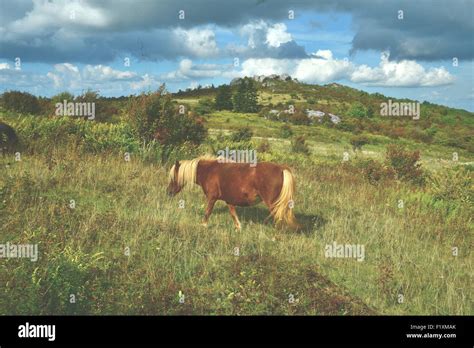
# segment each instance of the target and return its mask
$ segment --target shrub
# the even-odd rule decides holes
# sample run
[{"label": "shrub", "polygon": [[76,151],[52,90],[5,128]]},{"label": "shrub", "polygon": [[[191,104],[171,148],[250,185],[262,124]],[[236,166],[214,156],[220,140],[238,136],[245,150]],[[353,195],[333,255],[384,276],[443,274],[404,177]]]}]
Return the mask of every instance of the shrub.
[{"label": "shrub", "polygon": [[35,114],[40,114],[41,110],[37,97],[29,93],[16,91],[9,91],[3,93],[1,97],[1,105],[7,110],[20,113]]},{"label": "shrub", "polygon": [[104,122],[110,120],[112,116],[116,115],[118,113],[118,109],[111,105],[111,102],[104,99],[100,97],[98,92],[89,89],[82,94],[76,97],[74,100],[74,102],[84,103],[82,102],[91,103],[95,103],[95,121]]},{"label": "shrub", "polygon": [[261,141],[257,149],[257,152],[265,153],[270,152],[270,144],[268,140],[266,139],[265,139]]},{"label": "shrub", "polygon": [[369,113],[366,107],[360,103],[353,104],[349,111],[349,115],[354,117],[361,118],[369,117]]},{"label": "shrub", "polygon": [[200,115],[204,115],[209,114],[214,111],[215,107],[215,105],[212,99],[208,98],[201,98],[203,99],[199,99],[197,106],[195,108],[196,113]]},{"label": "shrub", "polygon": [[309,125],[311,120],[310,119],[303,111],[299,110],[298,110],[291,114],[290,113],[289,120],[290,122],[297,125]]},{"label": "shrub", "polygon": [[253,133],[251,129],[247,127],[243,127],[236,131],[238,132],[233,133],[231,137],[231,141],[238,142],[250,141],[253,135]]},{"label": "shrub", "polygon": [[369,139],[364,135],[356,135],[351,138],[350,143],[352,146],[354,151],[359,150],[361,150],[363,146],[369,143]]},{"label": "shrub", "polygon": [[288,138],[292,136],[293,134],[293,132],[291,127],[292,126],[284,124],[286,125],[282,125],[280,129],[281,137],[286,138]]},{"label": "shrub", "polygon": [[204,140],[206,133],[202,119],[188,115],[179,114],[177,103],[173,101],[170,94],[167,93],[163,84],[158,91],[151,93],[145,93],[133,99],[129,107],[130,124],[136,137],[146,143],[155,140],[166,146],[173,146],[182,144],[186,142],[195,144],[199,144]]},{"label": "shrub", "polygon": [[454,170],[448,170],[437,172],[431,175],[429,180],[430,184],[429,190],[431,191],[436,200],[459,201],[464,203],[473,204],[474,198],[473,173],[467,169],[462,167],[459,167]]},{"label": "shrub", "polygon": [[358,163],[358,167],[362,169],[365,177],[369,182],[374,185],[385,181],[394,179],[395,173],[393,169],[384,165],[377,161],[371,159],[367,159],[369,160],[362,161]]},{"label": "shrub", "polygon": [[419,163],[420,157],[419,151],[408,151],[401,145],[396,145],[392,144],[387,146],[386,159],[387,165],[391,167],[395,172],[398,179],[411,182],[420,185],[424,183],[424,174],[421,168],[421,164]]},{"label": "shrub", "polygon": [[308,145],[306,144],[306,140],[304,136],[298,136],[292,140],[292,151],[296,153],[301,153],[307,155],[310,153]]}]

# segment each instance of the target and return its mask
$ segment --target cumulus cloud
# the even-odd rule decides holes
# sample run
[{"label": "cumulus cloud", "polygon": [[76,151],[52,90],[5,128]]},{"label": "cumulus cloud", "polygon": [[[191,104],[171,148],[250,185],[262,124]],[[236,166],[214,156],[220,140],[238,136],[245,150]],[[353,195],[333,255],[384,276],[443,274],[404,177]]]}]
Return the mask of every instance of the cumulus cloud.
[{"label": "cumulus cloud", "polygon": [[189,52],[190,56],[203,57],[209,57],[216,56],[219,52],[215,38],[215,34],[212,30],[207,28],[203,29],[193,28],[195,29],[185,30],[181,28],[176,28],[173,33],[176,37],[176,40],[186,47]]},{"label": "cumulus cloud", "polygon": [[177,70],[166,73],[161,75],[160,78],[166,81],[175,82],[179,82],[184,81],[190,79],[200,79],[209,78],[224,77],[231,78],[239,76],[239,72],[233,69],[233,66],[230,64],[195,64],[189,59],[184,59],[180,61],[180,62]]},{"label": "cumulus cloud", "polygon": [[263,20],[252,21],[242,26],[239,31],[239,34],[247,39],[247,46],[229,46],[226,51],[230,55],[246,58],[252,57],[259,58],[267,57],[276,58],[298,58],[307,57],[304,47],[297,44],[293,39],[290,33],[287,32],[287,26],[283,23],[278,23],[272,24]]},{"label": "cumulus cloud", "polygon": [[380,64],[374,68],[366,65],[357,65],[345,59],[334,59],[331,50],[319,50],[309,58],[299,59],[275,59],[271,58],[257,59],[252,58],[243,62],[241,74],[245,76],[277,74],[288,74],[303,82],[312,83],[326,83],[339,80],[343,80],[370,85],[390,87],[428,87],[446,85],[454,82],[454,77],[443,67],[426,69],[415,61],[403,60],[399,62],[389,61],[387,53],[382,54]]},{"label": "cumulus cloud", "polygon": [[414,61],[404,60],[397,62],[389,61],[389,55],[383,52],[379,66],[372,68],[365,65],[358,66],[351,74],[351,81],[358,83],[363,83],[368,85],[398,87],[413,87],[418,86],[427,87],[440,86],[450,84],[454,82],[454,77],[443,67],[426,69],[421,65]]},{"label": "cumulus cloud", "polygon": [[120,71],[104,65],[86,65],[82,69],[75,65],[70,63],[55,64],[52,70],[42,74],[19,70],[10,68],[9,63],[0,63],[0,82],[8,88],[13,89],[27,88],[34,91],[38,94],[44,94],[44,91],[60,91],[67,90],[79,93],[87,89],[99,90],[100,92],[125,91],[129,89],[136,90],[155,89],[161,84],[155,76],[148,74],[140,75],[131,71]]}]

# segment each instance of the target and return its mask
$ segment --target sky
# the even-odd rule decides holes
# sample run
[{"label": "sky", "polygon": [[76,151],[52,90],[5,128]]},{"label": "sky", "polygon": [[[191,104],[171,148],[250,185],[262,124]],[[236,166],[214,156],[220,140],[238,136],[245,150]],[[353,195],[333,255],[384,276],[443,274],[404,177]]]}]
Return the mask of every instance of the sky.
[{"label": "sky", "polygon": [[336,82],[372,93],[377,92],[392,97],[414,99],[474,111],[474,0],[199,0],[159,0],[100,0],[57,1],[53,0],[0,0],[0,91],[19,90],[50,97],[65,90],[77,95],[88,89],[95,90],[106,96],[121,96],[156,90],[164,82],[169,91],[228,83],[236,77],[286,73],[304,83],[325,84]]}]

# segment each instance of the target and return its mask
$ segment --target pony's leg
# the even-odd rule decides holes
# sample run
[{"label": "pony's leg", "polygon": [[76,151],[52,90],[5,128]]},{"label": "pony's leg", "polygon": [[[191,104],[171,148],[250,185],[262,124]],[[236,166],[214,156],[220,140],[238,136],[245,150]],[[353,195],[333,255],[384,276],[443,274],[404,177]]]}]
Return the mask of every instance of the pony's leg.
[{"label": "pony's leg", "polygon": [[228,204],[229,210],[234,222],[235,226],[238,230],[241,230],[241,224],[238,218],[235,207],[234,205]]},{"label": "pony's leg", "polygon": [[214,205],[216,201],[216,199],[209,199],[204,218],[202,224],[202,225],[207,226],[208,220],[210,215],[211,215]]},{"label": "pony's leg", "polygon": [[265,218],[263,224],[267,224],[269,221],[269,220],[273,218],[272,212],[273,204],[267,199],[262,199],[264,203],[268,208],[270,212],[268,216]]}]

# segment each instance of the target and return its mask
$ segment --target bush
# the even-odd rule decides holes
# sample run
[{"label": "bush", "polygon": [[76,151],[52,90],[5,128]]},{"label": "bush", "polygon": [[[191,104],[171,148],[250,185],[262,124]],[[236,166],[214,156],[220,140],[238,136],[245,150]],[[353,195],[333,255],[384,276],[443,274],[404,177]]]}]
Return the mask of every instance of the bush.
[{"label": "bush", "polygon": [[204,115],[209,114],[213,112],[215,108],[215,105],[212,99],[208,98],[202,98],[204,99],[199,99],[197,106],[195,108],[196,113],[199,115]]},{"label": "bush", "polygon": [[155,140],[166,146],[173,146],[182,144],[186,142],[194,144],[199,144],[204,140],[206,133],[202,119],[188,115],[179,114],[177,103],[172,100],[171,95],[167,93],[163,84],[157,92],[149,93],[145,93],[133,99],[129,107],[130,124],[136,137],[146,143]]},{"label": "bush", "polygon": [[419,151],[415,151],[411,152],[406,150],[402,145],[396,145],[392,144],[387,146],[386,161],[387,165],[391,167],[395,172],[398,179],[411,182],[412,183],[420,185],[424,183],[424,173],[421,168],[421,164],[419,163],[420,157]]},{"label": "bush", "polygon": [[109,121],[113,115],[118,114],[118,109],[113,106],[110,101],[107,101],[101,98],[100,97],[98,91],[88,90],[82,94],[78,96],[74,99],[74,102],[82,103],[86,102],[87,103],[95,103],[95,116],[94,120],[101,122]]},{"label": "bush", "polygon": [[233,133],[231,137],[231,141],[238,142],[250,141],[253,135],[253,133],[251,129],[247,127],[243,127],[236,131],[238,132]]},{"label": "bush", "polygon": [[359,150],[361,150],[363,146],[369,143],[369,139],[364,135],[356,135],[351,138],[350,143],[352,146],[354,151]]},{"label": "bush", "polygon": [[296,153],[301,153],[307,155],[309,155],[310,151],[308,145],[306,144],[306,140],[304,136],[298,136],[292,140],[292,151]]},{"label": "bush", "polygon": [[257,149],[257,152],[265,153],[270,152],[270,148],[271,149],[269,141],[267,139],[263,139],[265,140],[261,141]]},{"label": "bush", "polygon": [[284,124],[286,125],[282,125],[280,129],[281,135],[281,137],[286,138],[292,137],[293,133],[291,126]]},{"label": "bush", "polygon": [[470,204],[474,203],[473,173],[467,169],[462,167],[459,167],[454,170],[449,170],[437,172],[430,176],[430,190],[435,198],[439,200],[456,201]]},{"label": "bush", "polygon": [[362,169],[365,177],[371,184],[375,185],[381,182],[385,182],[385,181],[394,179],[395,173],[393,169],[385,166],[381,163],[371,159],[359,162],[358,167]]},{"label": "bush", "polygon": [[29,93],[16,91],[11,91],[7,92],[4,92],[1,97],[1,104],[6,110],[20,113],[33,114],[40,114],[41,110],[37,97]]},{"label": "bush", "polygon": [[353,117],[362,118],[369,117],[369,112],[367,108],[363,105],[361,103],[357,103],[353,105],[352,106],[349,111],[349,115]]},{"label": "bush", "polygon": [[301,110],[297,110],[292,114],[290,114],[289,119],[290,122],[297,125],[309,125],[311,121],[309,117],[302,111]]}]

